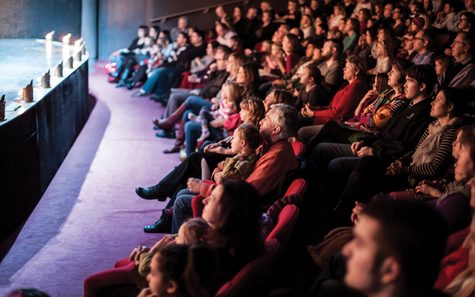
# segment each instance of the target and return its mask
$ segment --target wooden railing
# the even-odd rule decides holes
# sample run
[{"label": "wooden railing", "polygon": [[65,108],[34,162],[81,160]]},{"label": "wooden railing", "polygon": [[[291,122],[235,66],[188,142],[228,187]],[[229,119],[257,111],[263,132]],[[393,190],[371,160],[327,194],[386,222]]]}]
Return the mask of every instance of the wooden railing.
[{"label": "wooden railing", "polygon": [[176,18],[183,16],[202,12],[203,14],[207,14],[210,10],[215,8],[219,6],[224,6],[231,5],[239,3],[242,3],[246,5],[249,3],[249,0],[230,0],[232,1],[227,1],[215,4],[202,7],[188,10],[177,13],[167,15],[154,18],[153,18],[149,21],[152,23],[157,23],[161,22],[162,23],[169,19]]}]

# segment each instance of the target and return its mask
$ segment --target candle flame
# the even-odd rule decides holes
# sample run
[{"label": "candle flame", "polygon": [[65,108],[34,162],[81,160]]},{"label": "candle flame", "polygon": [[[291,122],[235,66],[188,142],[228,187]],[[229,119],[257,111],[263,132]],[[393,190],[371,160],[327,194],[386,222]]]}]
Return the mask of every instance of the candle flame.
[{"label": "candle flame", "polygon": [[51,41],[53,38],[53,34],[54,36],[55,31],[52,31],[50,32],[45,35],[45,39],[49,41]]},{"label": "candle flame", "polygon": [[68,44],[69,44],[71,36],[71,33],[69,33],[63,37],[63,43]]}]

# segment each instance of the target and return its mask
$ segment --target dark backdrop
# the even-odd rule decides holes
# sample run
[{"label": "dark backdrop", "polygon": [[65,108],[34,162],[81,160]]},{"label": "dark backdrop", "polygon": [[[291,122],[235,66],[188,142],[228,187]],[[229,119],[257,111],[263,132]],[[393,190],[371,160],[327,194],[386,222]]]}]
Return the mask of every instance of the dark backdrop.
[{"label": "dark backdrop", "polygon": [[67,33],[71,33],[75,36],[79,36],[81,32],[81,14],[82,0],[1,0],[0,3],[0,38],[43,38],[46,33],[52,30],[56,30],[55,39],[59,39]]},{"label": "dark backdrop", "polygon": [[[127,47],[136,34],[136,28],[141,24],[149,24],[150,19],[210,5],[218,4],[225,1],[213,0],[99,0],[99,59],[104,59],[108,57],[111,52],[119,48]],[[215,19],[214,8],[205,14],[201,12],[196,14],[188,15],[191,25],[204,29],[211,28]],[[178,18],[172,18],[163,23],[157,24],[163,29],[169,29],[176,25]],[[278,10],[285,9],[287,0],[271,0],[270,3]],[[250,0],[248,6],[252,5],[258,6],[261,0]],[[224,7],[229,14],[232,14],[232,9],[236,4]]]}]

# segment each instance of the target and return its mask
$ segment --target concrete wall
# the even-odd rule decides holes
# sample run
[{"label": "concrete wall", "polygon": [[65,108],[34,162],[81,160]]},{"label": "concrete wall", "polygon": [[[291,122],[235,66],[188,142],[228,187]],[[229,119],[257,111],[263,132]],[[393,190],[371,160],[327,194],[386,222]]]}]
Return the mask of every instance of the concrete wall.
[{"label": "concrete wall", "polygon": [[81,29],[81,0],[2,0],[0,12],[0,38],[43,38],[46,33],[52,30],[56,30],[55,39],[59,39],[67,33],[72,33],[74,37],[80,35]]}]

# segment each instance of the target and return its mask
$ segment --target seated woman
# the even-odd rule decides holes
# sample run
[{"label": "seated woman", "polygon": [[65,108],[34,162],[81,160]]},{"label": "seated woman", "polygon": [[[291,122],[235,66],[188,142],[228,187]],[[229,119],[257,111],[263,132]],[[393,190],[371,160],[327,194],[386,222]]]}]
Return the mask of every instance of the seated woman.
[{"label": "seated woman", "polygon": [[[462,130],[459,141],[460,148],[455,166],[454,175],[455,182],[462,186],[453,189],[435,196],[423,195],[422,198],[427,198],[429,202],[439,209],[449,225],[449,231],[454,232],[463,229],[470,223],[470,196],[471,180],[475,175],[475,125],[470,126],[465,126]],[[426,192],[428,187],[420,187],[416,191],[420,193]]]},{"label": "seated woman", "polygon": [[395,61],[389,74],[389,78],[386,85],[384,75],[376,75],[373,87],[363,98],[360,102],[354,113],[354,117],[345,122],[341,121],[330,121],[326,123],[318,134],[313,136],[311,141],[307,141],[307,147],[312,148],[320,142],[349,143],[356,140],[366,134],[370,133],[375,135],[381,132],[393,116],[400,108],[404,108],[407,103],[404,96],[403,87],[405,80],[405,73],[410,65],[404,61],[399,59]]},{"label": "seated woman", "polygon": [[[264,245],[261,236],[259,220],[261,213],[261,209],[259,195],[255,188],[242,180],[226,180],[215,188],[209,197],[204,199],[204,207],[202,217],[210,226],[209,236],[207,241],[209,245],[217,253],[217,261],[209,261],[211,273],[206,279],[200,272],[197,276],[203,288],[208,290],[209,296],[213,296],[220,286],[231,279],[247,264],[260,256],[264,253]],[[160,250],[153,258],[151,264],[151,272],[148,277],[150,287],[154,293],[152,280],[156,277],[157,267],[157,261],[165,250],[175,246],[171,245]],[[207,281],[212,279],[215,275],[215,282],[211,284]],[[209,263],[207,258],[199,263]],[[215,269],[214,263],[219,264]],[[182,261],[187,257],[181,257]],[[215,286],[210,288],[210,284]]]},{"label": "seated woman", "polygon": [[[472,152],[475,150],[474,145],[475,130],[473,125],[463,127],[453,148],[453,154],[457,159],[454,172],[454,183],[436,186],[436,182],[430,181],[424,181],[417,186],[414,190],[410,190],[405,193],[390,193],[393,198],[400,198],[425,199],[439,209],[449,225],[449,231],[454,232],[462,229],[467,226],[470,218],[469,195],[470,185],[468,181],[475,175],[474,162]],[[390,174],[398,165],[388,168]]]},{"label": "seated woman", "polygon": [[349,83],[337,92],[330,103],[330,105],[326,107],[320,107],[313,110],[309,104],[305,105],[301,112],[302,116],[305,117],[312,118],[313,122],[313,126],[303,127],[299,133],[303,139],[308,139],[312,136],[317,134],[325,123],[331,120],[345,120],[349,118],[356,108],[358,103],[363,97],[366,92],[367,88],[366,84],[363,79],[365,70],[360,60],[357,56],[351,56],[347,58],[346,65],[344,69],[344,79]]},{"label": "seated woman", "polygon": [[414,151],[409,152],[398,160],[391,163],[387,170],[387,174],[397,179],[403,178],[403,183],[410,185],[415,186],[422,181],[427,180],[442,179],[453,162],[452,155],[452,145],[456,139],[456,131],[462,122],[461,118],[465,112],[467,107],[467,99],[463,91],[451,88],[445,88],[440,91],[433,102],[430,115],[437,120],[432,122],[426,130]]},{"label": "seated woman", "polygon": [[211,228],[208,243],[217,250],[220,266],[218,270],[218,283],[221,284],[231,279],[241,268],[251,261],[263,254],[264,250],[263,242],[261,238],[259,221],[261,214],[261,208],[259,194],[253,186],[241,180],[226,180],[212,191],[211,195],[204,199],[204,207],[202,217],[207,221]]}]

